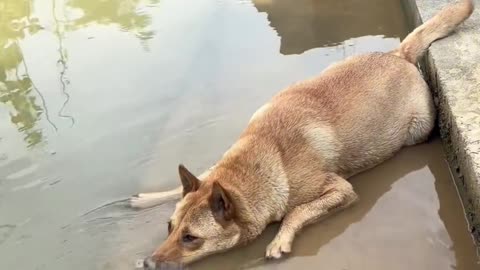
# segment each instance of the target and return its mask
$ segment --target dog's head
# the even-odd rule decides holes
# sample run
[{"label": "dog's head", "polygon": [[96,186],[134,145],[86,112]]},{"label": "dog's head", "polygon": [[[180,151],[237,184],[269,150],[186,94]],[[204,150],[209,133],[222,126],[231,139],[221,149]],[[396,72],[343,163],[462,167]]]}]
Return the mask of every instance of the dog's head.
[{"label": "dog's head", "polygon": [[241,229],[236,220],[237,209],[230,193],[219,182],[214,179],[210,181],[200,181],[181,164],[179,170],[180,177],[183,187],[183,197],[181,201],[177,203],[176,208],[168,224],[168,230],[169,234],[166,240],[153,254],[153,255],[145,260],[144,265],[145,269],[160,269],[162,265],[177,265],[187,264],[211,254],[220,252],[231,248],[238,244],[240,239]]}]

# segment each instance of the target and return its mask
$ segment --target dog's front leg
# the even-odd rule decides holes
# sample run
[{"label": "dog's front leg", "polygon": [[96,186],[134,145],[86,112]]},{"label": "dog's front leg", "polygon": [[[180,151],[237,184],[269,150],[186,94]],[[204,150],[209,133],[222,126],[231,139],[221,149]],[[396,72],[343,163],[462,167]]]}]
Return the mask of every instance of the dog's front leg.
[{"label": "dog's front leg", "polygon": [[357,200],[357,195],[354,191],[352,185],[346,180],[335,174],[331,174],[329,177],[330,181],[326,190],[329,190],[319,198],[313,201],[298,206],[294,208],[286,214],[283,220],[279,231],[274,239],[267,248],[265,257],[278,259],[284,254],[290,252],[292,243],[296,233],[300,231],[303,227],[316,221],[335,210],[339,210],[347,207]]}]

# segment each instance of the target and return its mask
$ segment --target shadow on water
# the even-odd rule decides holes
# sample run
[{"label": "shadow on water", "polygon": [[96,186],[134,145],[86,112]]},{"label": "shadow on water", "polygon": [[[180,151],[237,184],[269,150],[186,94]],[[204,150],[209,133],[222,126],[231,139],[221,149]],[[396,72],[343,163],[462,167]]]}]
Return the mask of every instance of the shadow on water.
[{"label": "shadow on water", "polygon": [[[68,120],[73,127],[75,120],[72,115],[64,113],[70,100],[70,94],[67,89],[70,82],[67,76],[68,64],[68,54],[65,45],[66,33],[97,25],[107,25],[117,27],[122,31],[133,33],[142,43],[145,49],[148,49],[147,41],[154,37],[155,32],[149,29],[151,22],[151,17],[140,9],[140,5],[156,5],[160,0],[151,0],[146,3],[140,0],[118,0],[96,1],[92,0],[46,1],[39,1],[44,5],[51,5],[51,12],[48,16],[53,18],[54,27],[51,31],[47,29],[37,15],[46,15],[44,14],[35,14],[34,5],[37,1],[33,0],[0,0],[0,102],[4,104],[10,112],[10,120],[21,134],[28,147],[33,147],[46,139],[41,124],[43,118],[54,131],[58,130],[58,125],[49,111],[49,102],[45,97],[42,90],[37,87],[29,72],[27,55],[22,50],[21,43],[25,38],[34,36],[40,33],[51,32],[56,38],[58,45],[58,58],[57,62],[60,91],[64,96],[64,101],[59,106],[57,114],[58,118]],[[75,11],[80,16],[70,20],[66,15]],[[46,44],[39,43],[39,48]]]},{"label": "shadow on water", "polygon": [[403,12],[397,12],[402,9],[401,0],[370,0],[368,4],[361,0],[345,0],[341,1],[335,0],[299,0],[295,1],[285,0],[252,0],[258,11],[267,13],[270,26],[277,32],[281,39],[280,53],[287,55],[292,54],[300,54],[312,48],[335,46],[351,38],[373,35],[381,35],[385,37],[404,37],[408,31],[406,26]]},{"label": "shadow on water", "polygon": [[[438,210],[438,214],[450,236],[452,244],[450,248],[455,252],[456,264],[455,269],[462,270],[468,270],[475,265],[480,269],[480,247],[475,247],[472,249],[469,245],[465,245],[465,243],[474,242],[473,236],[468,233],[464,233],[469,229],[467,224],[464,211],[458,211],[463,209],[460,199],[456,193],[452,200],[439,200],[440,205]],[[431,170],[435,178],[435,189],[439,198],[448,198],[452,191],[456,189],[453,179],[453,174],[449,171],[448,162],[444,158],[443,164],[438,164],[446,169],[442,170]],[[436,154],[439,156],[444,156],[443,149],[439,147]],[[457,222],[463,219],[465,219],[465,222]]]}]

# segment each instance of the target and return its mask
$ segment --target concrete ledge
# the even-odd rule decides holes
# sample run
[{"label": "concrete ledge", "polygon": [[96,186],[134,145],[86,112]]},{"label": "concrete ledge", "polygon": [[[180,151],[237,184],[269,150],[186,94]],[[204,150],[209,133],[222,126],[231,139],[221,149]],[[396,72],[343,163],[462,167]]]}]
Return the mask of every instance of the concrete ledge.
[{"label": "concrete ledge", "polygon": [[[472,15],[452,36],[436,42],[432,46],[421,64],[427,81],[434,94],[439,116],[438,118],[441,136],[456,183],[460,195],[464,205],[471,232],[478,246],[480,242],[480,0],[475,0],[476,9]],[[417,25],[435,15],[443,6],[454,1],[451,0],[408,0],[412,24]]]}]

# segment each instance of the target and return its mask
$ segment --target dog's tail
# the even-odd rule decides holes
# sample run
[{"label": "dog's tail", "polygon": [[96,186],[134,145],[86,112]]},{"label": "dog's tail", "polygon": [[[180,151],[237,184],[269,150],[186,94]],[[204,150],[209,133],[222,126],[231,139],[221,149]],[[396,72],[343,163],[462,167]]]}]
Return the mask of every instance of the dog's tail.
[{"label": "dog's tail", "polygon": [[448,6],[443,9],[432,18],[417,28],[406,37],[397,49],[392,52],[393,54],[401,57],[412,63],[416,63],[430,45],[431,43],[448,35],[460,24],[468,18],[472,13],[474,9],[473,0],[461,0],[458,2]]}]

